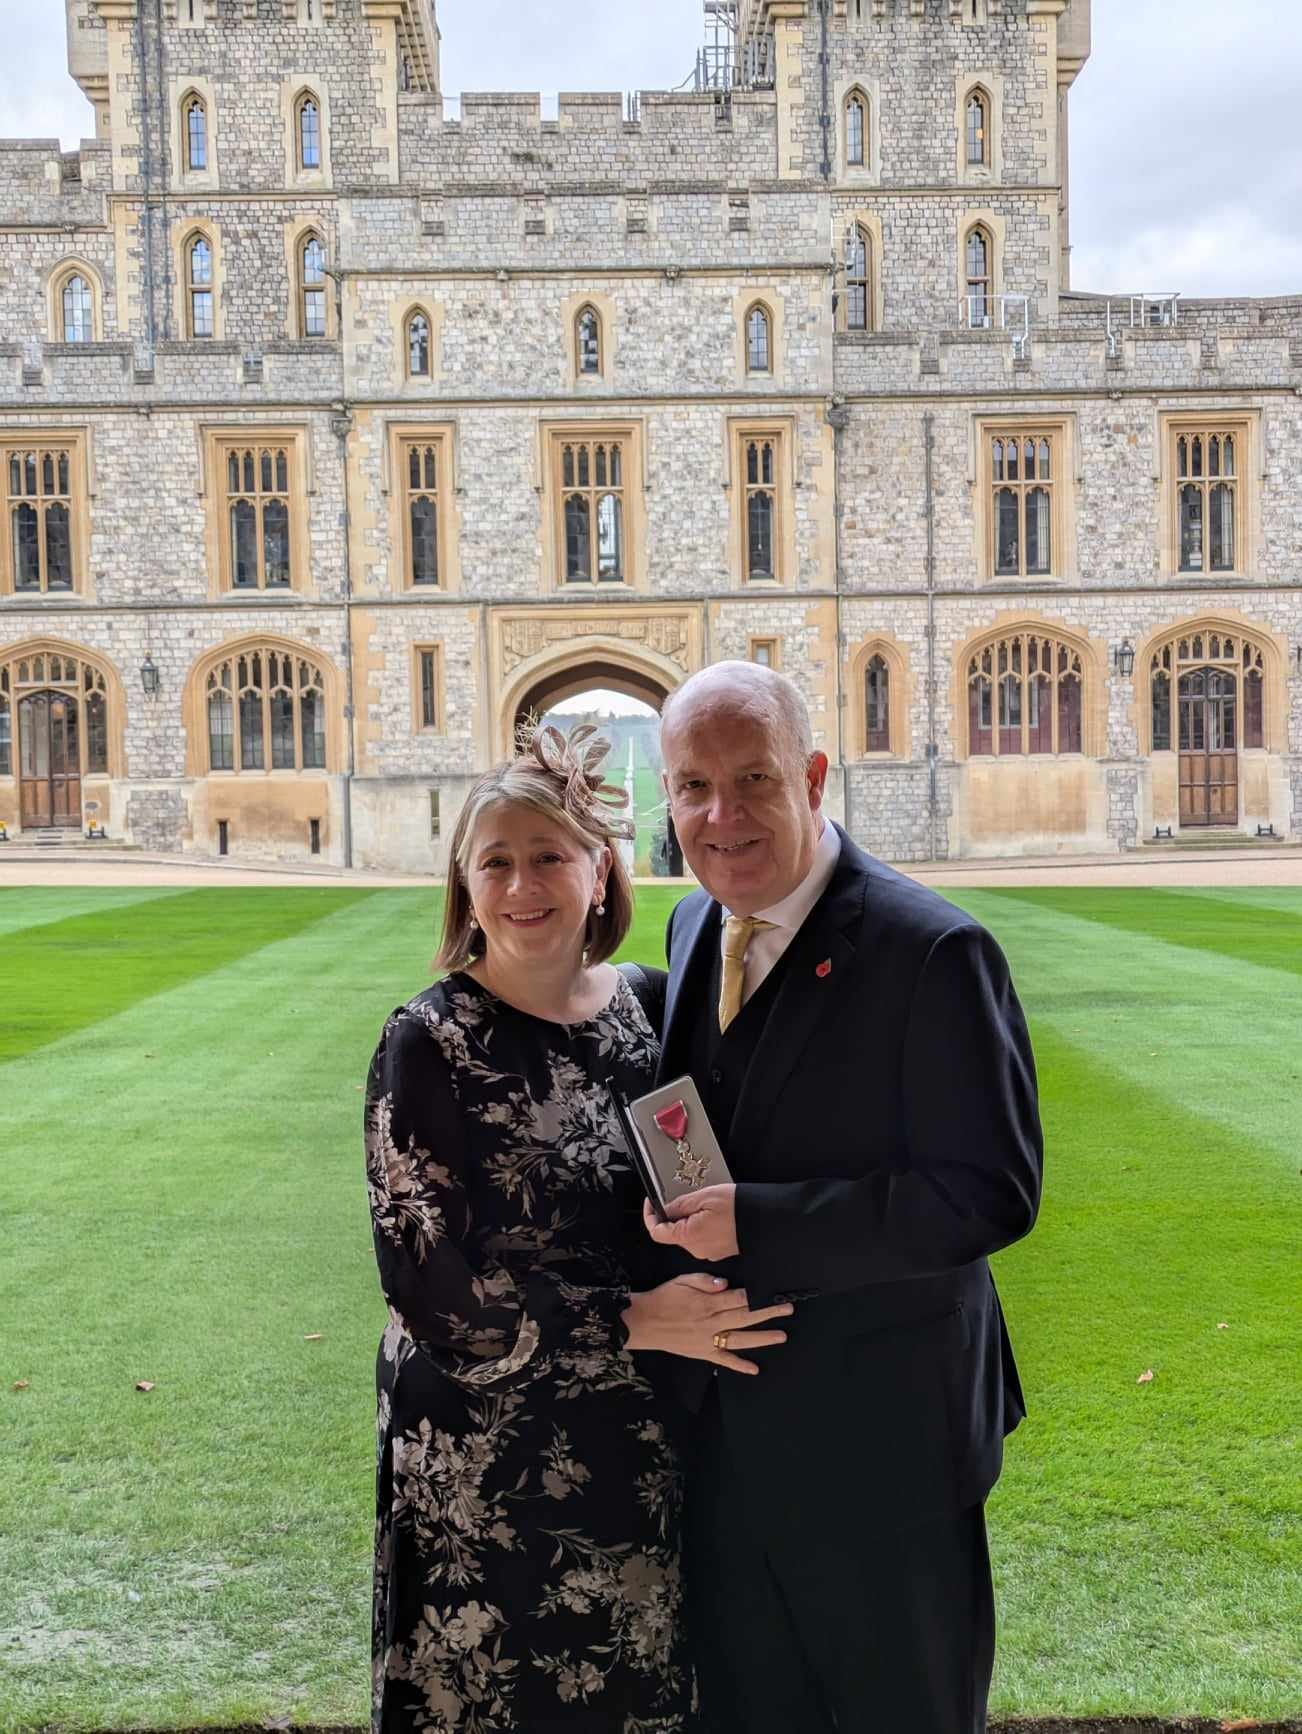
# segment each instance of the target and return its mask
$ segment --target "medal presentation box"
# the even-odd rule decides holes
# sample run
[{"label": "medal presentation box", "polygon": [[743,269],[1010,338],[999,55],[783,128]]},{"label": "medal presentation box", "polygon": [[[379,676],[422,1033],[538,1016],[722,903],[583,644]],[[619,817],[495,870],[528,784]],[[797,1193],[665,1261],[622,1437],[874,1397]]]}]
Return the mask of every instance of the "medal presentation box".
[{"label": "medal presentation box", "polygon": [[664,1207],[674,1199],[709,1186],[729,1183],[732,1178],[694,1081],[686,1076],[629,1102],[614,1092],[620,1120],[634,1165],[656,1213],[663,1219]]}]

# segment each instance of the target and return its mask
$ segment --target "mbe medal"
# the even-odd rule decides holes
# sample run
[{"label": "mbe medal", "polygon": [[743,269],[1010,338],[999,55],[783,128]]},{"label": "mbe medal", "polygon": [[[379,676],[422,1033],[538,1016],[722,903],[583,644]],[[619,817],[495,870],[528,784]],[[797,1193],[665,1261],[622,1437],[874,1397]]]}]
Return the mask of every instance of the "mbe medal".
[{"label": "mbe medal", "polygon": [[678,1182],[692,1189],[699,1188],[703,1183],[710,1166],[710,1157],[696,1155],[687,1136],[689,1121],[688,1110],[685,1101],[679,1100],[654,1113],[654,1120],[658,1129],[674,1143],[678,1164],[674,1179]]}]

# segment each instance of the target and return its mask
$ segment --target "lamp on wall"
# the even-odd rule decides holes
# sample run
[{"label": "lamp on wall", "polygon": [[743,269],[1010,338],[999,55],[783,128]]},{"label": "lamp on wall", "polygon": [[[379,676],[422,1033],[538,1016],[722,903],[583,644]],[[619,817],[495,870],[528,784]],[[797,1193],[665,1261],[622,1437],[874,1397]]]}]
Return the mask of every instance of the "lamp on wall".
[{"label": "lamp on wall", "polygon": [[160,676],[158,668],[154,663],[151,655],[147,652],[145,659],[140,668],[140,677],[143,690],[148,697],[156,697],[159,691],[160,683]]},{"label": "lamp on wall", "polygon": [[1136,657],[1136,652],[1129,639],[1125,639],[1121,644],[1114,649],[1114,669],[1122,679],[1129,679],[1133,676]]}]

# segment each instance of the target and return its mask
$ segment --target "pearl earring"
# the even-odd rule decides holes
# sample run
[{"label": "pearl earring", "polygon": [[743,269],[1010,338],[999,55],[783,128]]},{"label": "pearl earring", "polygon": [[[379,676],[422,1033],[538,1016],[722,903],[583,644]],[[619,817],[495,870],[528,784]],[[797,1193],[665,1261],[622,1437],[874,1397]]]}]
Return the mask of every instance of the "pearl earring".
[{"label": "pearl earring", "polygon": [[604,916],[606,912],[606,905],[604,901],[596,905],[595,912],[598,917]]}]

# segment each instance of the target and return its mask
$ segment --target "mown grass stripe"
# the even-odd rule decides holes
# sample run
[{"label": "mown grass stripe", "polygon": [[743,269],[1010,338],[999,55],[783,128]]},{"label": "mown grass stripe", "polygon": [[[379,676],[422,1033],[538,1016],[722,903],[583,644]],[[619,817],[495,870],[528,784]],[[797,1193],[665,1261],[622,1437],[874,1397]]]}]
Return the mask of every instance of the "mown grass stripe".
[{"label": "mown grass stripe", "polygon": [[1260,967],[1302,976],[1302,898],[1291,917],[1275,905],[1264,907],[1240,898],[1232,930],[1225,929],[1225,898],[1208,897],[1191,891],[1148,889],[1141,898],[1112,890],[1017,888],[993,888],[986,895],[1070,913],[1074,918],[1098,922],[1126,933],[1194,950],[1211,952]]},{"label": "mown grass stripe", "polygon": [[12,932],[5,942],[6,993],[0,1001],[0,1063],[109,1019],[123,1009],[211,971],[283,937],[304,930],[327,915],[374,893],[364,889],[243,890],[226,888],[191,891],[137,905],[119,905],[104,912],[87,912]]},{"label": "mown grass stripe", "polygon": [[[66,888],[51,887],[10,887],[0,891],[0,937],[24,929],[63,921],[76,916],[106,912],[183,894],[179,888],[163,887]],[[3,955],[7,965],[7,951]]]},{"label": "mown grass stripe", "polygon": [[[1060,1034],[1174,1109],[1185,1109],[1228,1126],[1278,1175],[1292,1176],[1302,1141],[1302,1058],[1297,1033],[1302,1024],[1302,982],[1294,974],[1258,967],[1253,943],[1246,959],[1235,956],[1232,939],[1214,947],[1184,947],[1130,930],[1123,941],[1112,924],[1075,916],[1055,901],[1014,899],[1002,892],[964,893],[962,904],[989,926],[1007,950],[1019,989],[1038,1026],[1051,1021]],[[1240,918],[1237,906],[1216,904],[1227,933],[1233,933]],[[1151,892],[1108,892],[1107,897],[1132,900],[1142,909]]]}]

